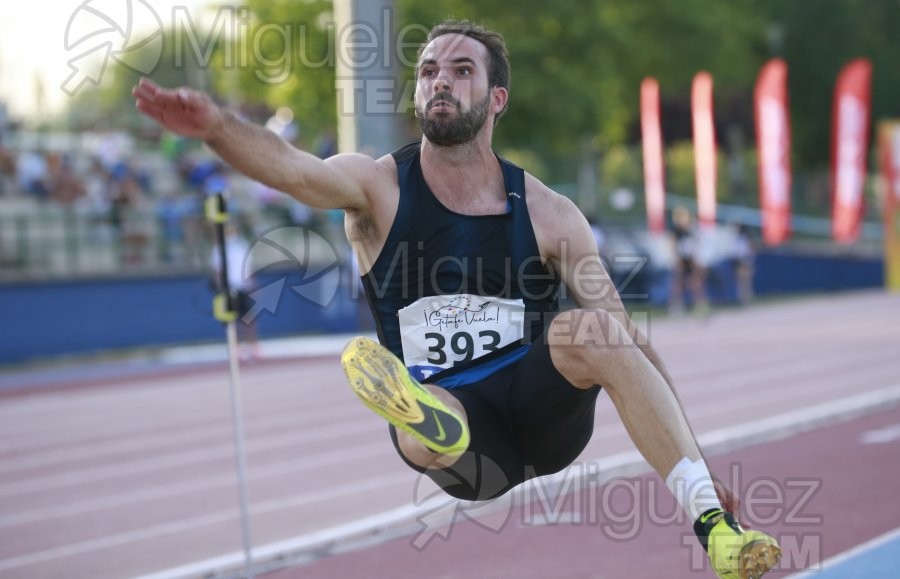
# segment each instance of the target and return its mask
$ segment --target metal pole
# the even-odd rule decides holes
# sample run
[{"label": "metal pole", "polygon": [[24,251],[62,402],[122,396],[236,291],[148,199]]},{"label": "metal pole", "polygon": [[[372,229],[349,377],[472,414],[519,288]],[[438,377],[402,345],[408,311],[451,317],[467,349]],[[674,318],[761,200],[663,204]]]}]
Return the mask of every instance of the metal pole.
[{"label": "metal pole", "polygon": [[228,281],[228,266],[225,243],[225,225],[229,219],[224,196],[221,192],[206,198],[205,210],[207,220],[213,224],[220,265],[218,269],[218,285],[221,292],[214,297],[213,312],[215,317],[226,325],[230,373],[230,389],[232,409],[234,441],[243,547],[245,577],[252,577],[252,547],[247,492],[247,484],[242,407],[242,391],[240,382],[236,311]]}]

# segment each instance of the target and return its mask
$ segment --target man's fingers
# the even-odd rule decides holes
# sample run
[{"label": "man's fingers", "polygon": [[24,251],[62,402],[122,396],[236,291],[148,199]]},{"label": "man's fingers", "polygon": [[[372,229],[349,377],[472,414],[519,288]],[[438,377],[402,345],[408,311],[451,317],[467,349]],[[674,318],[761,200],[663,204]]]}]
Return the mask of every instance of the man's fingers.
[{"label": "man's fingers", "polygon": [[155,97],[155,93],[150,92],[143,86],[139,84],[132,88],[132,95],[138,99],[143,100],[148,102],[152,102]]},{"label": "man's fingers", "polygon": [[145,78],[141,78],[138,83],[132,90],[132,95],[139,99],[143,99],[156,104],[161,107],[171,104],[193,108],[203,106],[203,95],[185,87],[180,87],[176,89],[164,89],[149,79]]},{"label": "man's fingers", "polygon": [[142,99],[138,99],[136,102],[136,106],[139,111],[161,123],[163,122],[163,114],[162,110],[146,100]]},{"label": "man's fingers", "polygon": [[177,103],[186,108],[199,108],[202,104],[202,96],[198,93],[185,88],[180,88],[173,92]]},{"label": "man's fingers", "polygon": [[160,89],[159,85],[158,85],[148,78],[142,77],[138,83],[138,87],[144,90],[147,94],[155,95]]}]

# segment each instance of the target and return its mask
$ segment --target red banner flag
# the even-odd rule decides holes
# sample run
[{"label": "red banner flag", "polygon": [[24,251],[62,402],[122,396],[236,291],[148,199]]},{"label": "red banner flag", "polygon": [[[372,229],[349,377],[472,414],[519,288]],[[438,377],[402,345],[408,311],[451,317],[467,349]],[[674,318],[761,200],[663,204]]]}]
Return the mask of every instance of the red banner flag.
[{"label": "red banner flag", "polygon": [[885,184],[885,208],[900,208],[900,122],[896,121],[888,122],[884,121],[881,126],[879,134],[879,157]]},{"label": "red banner flag", "polygon": [[699,223],[704,226],[714,225],[716,220],[716,178],[717,174],[715,132],[713,118],[713,80],[711,74],[701,71],[694,76],[692,88],[692,114]]},{"label": "red banner flag", "polygon": [[885,253],[885,275],[887,288],[900,292],[900,121],[881,121],[880,126],[878,151],[884,186],[884,231]]},{"label": "red banner flag", "polygon": [[773,59],[764,65],[757,79],[754,94],[754,101],[759,168],[760,205],[762,213],[762,231],[764,243],[774,246],[787,240],[790,234],[791,204],[790,129],[787,84],[787,65],[782,59]]},{"label": "red banner flag", "polygon": [[865,59],[857,59],[846,65],[839,75],[835,88],[832,133],[832,203],[833,211],[832,232],[835,240],[840,243],[852,243],[857,239],[863,210],[863,197],[866,174],[866,157],[869,134],[871,63]]},{"label": "red banner flag", "polygon": [[660,118],[659,89],[658,82],[653,78],[648,77],[642,81],[640,98],[643,159],[647,221],[649,232],[660,233],[665,230],[665,181],[663,155],[663,147]]}]

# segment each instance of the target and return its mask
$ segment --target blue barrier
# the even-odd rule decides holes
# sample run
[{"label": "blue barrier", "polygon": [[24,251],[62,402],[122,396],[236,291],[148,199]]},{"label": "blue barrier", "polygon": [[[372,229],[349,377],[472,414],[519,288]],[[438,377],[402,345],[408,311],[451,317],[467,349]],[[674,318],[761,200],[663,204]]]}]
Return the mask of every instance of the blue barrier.
[{"label": "blue barrier", "polygon": [[[192,275],[70,281],[23,282],[0,285],[0,364],[17,363],[36,358],[138,347],[159,346],[224,339],[222,327],[211,316],[211,291],[207,277]],[[756,295],[835,291],[884,286],[883,261],[877,258],[817,256],[767,250],[757,255],[755,285]],[[257,318],[260,337],[270,337],[308,333],[351,332],[357,330],[359,305],[344,283],[328,306],[324,308],[290,290],[293,285],[306,285],[304,295],[313,296],[316,282],[274,272],[260,275],[260,288],[277,279],[286,280],[274,314],[264,311]],[[649,296],[651,303],[661,305],[666,303],[671,274],[664,271],[653,272],[648,268],[644,277],[635,277],[619,290],[626,296]],[[724,262],[711,270],[708,282],[712,303],[735,303],[736,293],[732,265]]]},{"label": "blue barrier", "polygon": [[812,255],[773,250],[759,253],[756,260],[755,292],[759,295],[830,291],[840,291],[878,287],[884,287],[884,262],[882,257],[832,256]]},{"label": "blue barrier", "polygon": [[[764,250],[755,257],[754,293],[758,296],[843,291],[884,286],[884,264],[882,258],[850,256],[827,256],[803,254],[782,250]],[[665,307],[669,302],[673,275],[671,271],[648,266],[638,272],[630,271],[622,273],[612,272],[613,279],[624,301],[632,303],[649,303],[654,306]],[[734,261],[723,261],[708,268],[706,282],[707,296],[713,305],[723,305],[739,303]],[[686,290],[688,302],[692,302],[690,292]]]},{"label": "blue barrier", "polygon": [[[11,283],[0,286],[0,317],[4,331],[0,332],[0,363],[16,363],[35,358],[127,348],[170,345],[180,343],[224,340],[223,327],[212,318],[211,307],[212,291],[205,276],[194,275],[67,281]],[[357,304],[343,286],[326,309],[302,297],[289,288],[296,283],[306,284],[306,296],[315,283],[280,274],[263,274],[259,280],[260,287],[278,278],[286,280],[274,314],[263,310],[257,318],[259,335],[263,337],[308,333],[349,332],[357,326]]]}]

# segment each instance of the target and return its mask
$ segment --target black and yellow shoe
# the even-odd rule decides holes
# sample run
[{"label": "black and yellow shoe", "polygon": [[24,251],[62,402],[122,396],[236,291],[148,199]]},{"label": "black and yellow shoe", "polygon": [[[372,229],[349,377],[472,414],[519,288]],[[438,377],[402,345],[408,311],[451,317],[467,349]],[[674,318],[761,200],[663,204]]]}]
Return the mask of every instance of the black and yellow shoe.
[{"label": "black and yellow shoe", "polygon": [[718,509],[705,512],[695,523],[695,531],[706,549],[713,570],[721,579],[758,579],[778,564],[781,556],[781,549],[774,538],[761,532],[743,529],[735,520],[731,514]]},{"label": "black and yellow shoe", "polygon": [[411,377],[402,362],[389,351],[373,341],[361,336],[350,341],[343,351],[341,362],[351,387],[364,404],[398,428],[411,435],[435,452],[448,455],[457,455],[465,451],[469,444],[469,433],[466,425],[458,414],[449,408],[428,390]]}]

